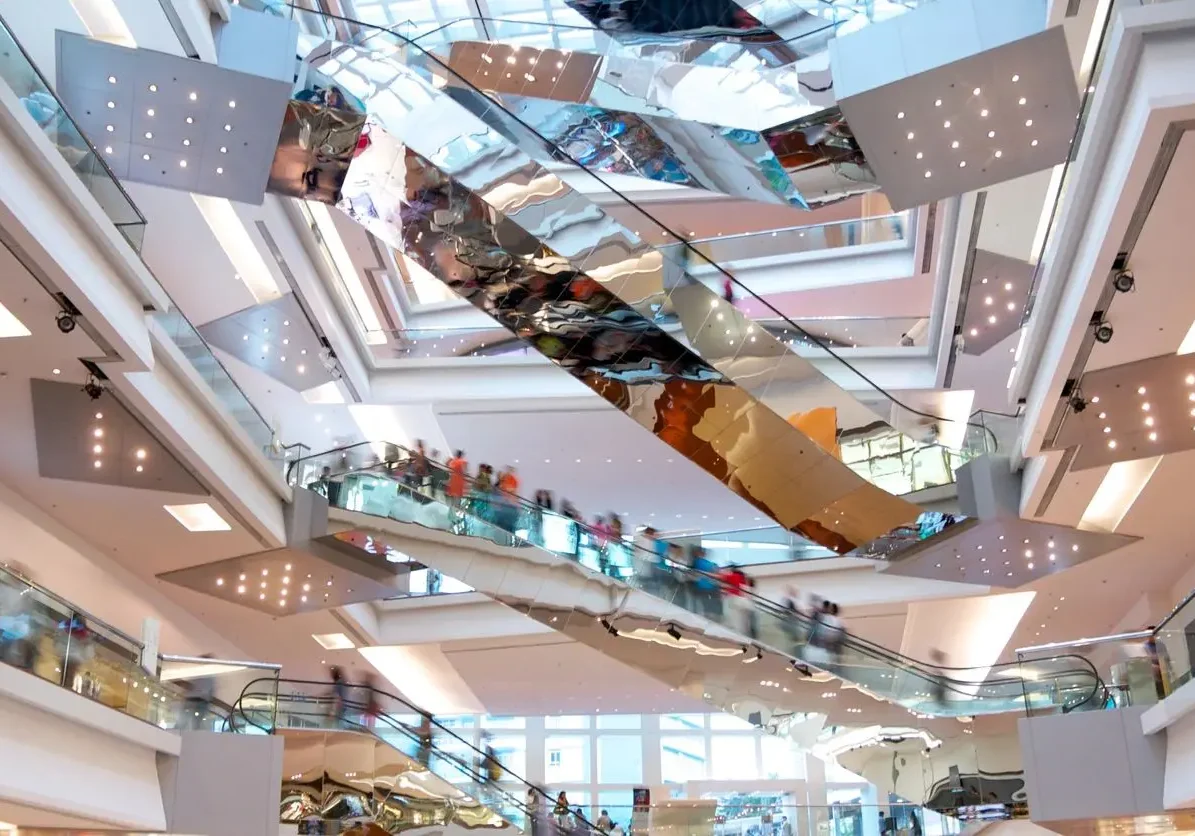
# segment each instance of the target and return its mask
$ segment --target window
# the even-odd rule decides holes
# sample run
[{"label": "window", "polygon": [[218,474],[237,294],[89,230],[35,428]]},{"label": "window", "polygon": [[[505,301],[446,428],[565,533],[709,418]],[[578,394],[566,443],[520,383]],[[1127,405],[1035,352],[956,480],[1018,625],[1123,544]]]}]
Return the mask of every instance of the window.
[{"label": "window", "polygon": [[755,730],[755,727],[749,722],[736,716],[723,713],[709,715],[710,729],[721,730]]},{"label": "window", "polygon": [[515,776],[522,777],[526,775],[526,738],[522,735],[506,735],[504,736],[494,736],[488,741],[497,759],[510,774],[504,774],[502,780],[516,780]]},{"label": "window", "polygon": [[666,783],[681,783],[692,780],[705,779],[707,769],[707,760],[704,737],[667,735],[660,738],[661,754],[661,778]]},{"label": "window", "polygon": [[487,728],[520,729],[525,727],[525,717],[499,716],[495,716],[487,715],[482,718],[482,725]]},{"label": "window", "polygon": [[628,714],[612,714],[610,715],[599,715],[596,719],[596,725],[598,729],[637,729],[641,728],[641,716]]},{"label": "window", "polygon": [[547,782],[552,784],[590,782],[590,738],[586,736],[572,735],[548,735],[545,742],[546,761],[545,778]]},{"label": "window", "polygon": [[660,729],[666,731],[672,730],[683,731],[690,731],[704,729],[706,715],[700,714],[669,714],[660,716]]},{"label": "window", "polygon": [[590,717],[585,715],[561,715],[559,716],[549,716],[545,717],[545,728],[550,729],[588,729],[590,726]]},{"label": "window", "polygon": [[617,824],[621,824],[625,831],[629,833],[633,798],[633,791],[629,790],[607,790],[599,791],[595,813],[600,814],[601,810],[607,810],[612,821]]},{"label": "window", "polygon": [[805,777],[803,757],[799,757],[794,746],[790,741],[770,735],[765,735],[760,738],[762,754],[762,765],[760,777],[768,780],[783,779],[795,779]]},{"label": "window", "polygon": [[634,784],[643,782],[643,747],[642,738],[638,735],[612,735],[597,737],[598,765],[598,782],[606,784]]},{"label": "window", "polygon": [[756,735],[714,735],[711,740],[711,754],[710,758],[711,778],[727,780],[748,780],[758,778],[759,766],[756,751]]}]

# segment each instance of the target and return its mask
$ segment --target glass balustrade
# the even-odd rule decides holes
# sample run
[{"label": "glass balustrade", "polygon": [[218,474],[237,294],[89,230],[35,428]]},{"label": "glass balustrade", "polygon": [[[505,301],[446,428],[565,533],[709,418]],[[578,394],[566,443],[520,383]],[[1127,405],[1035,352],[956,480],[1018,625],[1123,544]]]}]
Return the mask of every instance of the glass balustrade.
[{"label": "glass balustrade", "polygon": [[1038,711],[1071,710],[1105,702],[1104,684],[1091,663],[1081,657],[1067,655],[976,670],[952,669],[911,660],[837,629],[831,640],[818,633],[818,622],[794,602],[782,605],[737,589],[732,595],[714,564],[703,564],[664,542],[645,539],[629,541],[513,495],[494,490],[429,463],[426,470],[408,450],[390,443],[366,443],[323,453],[295,463],[288,478],[295,487],[306,487],[325,495],[332,507],[483,539],[505,546],[536,547],[708,618],[797,660],[801,659],[920,714],[963,715],[1021,710],[1027,705]]}]

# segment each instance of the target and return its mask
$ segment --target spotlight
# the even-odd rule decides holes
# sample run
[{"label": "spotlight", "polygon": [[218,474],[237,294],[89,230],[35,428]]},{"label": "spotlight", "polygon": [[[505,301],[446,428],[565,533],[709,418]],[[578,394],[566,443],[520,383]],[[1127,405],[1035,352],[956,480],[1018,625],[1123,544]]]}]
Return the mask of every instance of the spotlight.
[{"label": "spotlight", "polygon": [[68,334],[75,330],[77,323],[75,315],[67,311],[61,311],[56,314],[55,319],[58,329],[64,334]]},{"label": "spotlight", "polygon": [[1113,325],[1106,321],[1102,320],[1094,325],[1094,336],[1097,341],[1104,344],[1109,343],[1113,337],[1114,333]]},{"label": "spotlight", "polygon": [[678,628],[675,625],[671,624],[667,627],[666,631],[669,636],[676,640],[680,640],[682,636]]},{"label": "spotlight", "polygon": [[619,635],[618,630],[606,619],[602,617],[599,621],[609,634],[616,637]]},{"label": "spotlight", "polygon": [[93,375],[89,375],[87,380],[83,387],[83,391],[88,395],[91,400],[98,400],[104,394],[104,388],[100,380]]},{"label": "spotlight", "polygon": [[1113,286],[1115,290],[1122,293],[1126,293],[1134,289],[1135,283],[1135,278],[1133,273],[1127,270],[1118,272],[1113,279]]},{"label": "spotlight", "polygon": [[1076,414],[1084,411],[1088,405],[1086,401],[1080,394],[1074,394],[1070,399],[1069,404],[1071,408]]}]

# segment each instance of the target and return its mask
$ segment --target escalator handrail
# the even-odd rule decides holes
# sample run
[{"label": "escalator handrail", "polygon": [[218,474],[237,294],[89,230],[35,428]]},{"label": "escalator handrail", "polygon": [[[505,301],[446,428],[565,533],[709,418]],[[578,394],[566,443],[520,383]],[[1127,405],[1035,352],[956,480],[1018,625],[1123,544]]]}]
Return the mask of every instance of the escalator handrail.
[{"label": "escalator handrail", "polygon": [[[542,789],[506,767],[496,758],[479,749],[450,729],[442,725],[430,714],[405,699],[385,690],[365,685],[346,684],[346,688],[369,692],[405,706],[413,713],[427,719],[430,729],[436,729],[454,739],[465,748],[466,753],[471,752],[486,765],[496,765],[501,772],[511,777],[551,805],[556,801]],[[284,695],[281,690],[282,685],[307,686],[326,689],[330,687],[330,682],[282,678],[264,677],[250,681],[243,689],[235,704],[245,721],[258,728],[272,733],[274,729],[266,729],[253,721],[244,712],[244,701],[246,697],[261,697],[278,701],[284,698],[295,699],[300,697],[313,702],[328,701],[328,697],[317,697],[304,694]],[[384,717],[391,726],[418,739],[418,733],[384,712],[379,712],[378,717]],[[274,683],[275,690],[252,694],[249,690],[260,683]],[[447,755],[451,760],[460,765],[455,756]],[[515,803],[526,811],[526,804],[518,804],[518,798]],[[431,739],[432,748],[435,740],[434,733]],[[365,704],[352,703],[357,708]],[[585,820],[586,824],[593,828],[592,824]],[[499,791],[506,792],[499,787]]]},{"label": "escalator handrail", "polygon": [[[949,424],[959,423],[953,419],[949,419],[909,407],[831,349],[827,343],[798,325],[767,301],[753,292],[719,264],[708,258],[686,240],[617,188],[612,186],[566,151],[540,134],[529,124],[505,108],[497,98],[486,94],[424,47],[411,39],[389,29],[338,15],[303,10],[334,20],[338,20],[372,30],[375,35],[390,35],[416,50],[472,92],[484,97],[489,104],[502,110],[507,118],[513,120],[561,158],[568,161],[599,183],[607,190],[671,236],[691,254],[712,267],[751,298],[772,311],[777,319],[784,320],[802,336],[819,347],[842,366],[850,371],[883,397],[912,415]],[[977,426],[987,433],[992,433],[986,426],[971,424],[968,419],[965,426]],[[371,36],[367,36],[356,46],[364,46]]]},{"label": "escalator handrail", "polygon": [[[970,689],[1023,685],[1024,677],[1016,675],[986,677],[981,681],[957,679],[952,675],[974,670],[976,668],[940,666],[920,662],[853,635],[843,629],[842,643],[856,652],[890,667],[906,671],[927,682],[961,694],[970,694]],[[754,605],[778,618],[789,619],[800,625],[808,634],[814,627],[815,621],[804,614],[765,598],[747,589],[742,589],[740,593],[752,599]],[[340,476],[368,472],[394,479],[394,472],[414,461],[414,453],[401,445],[387,444],[387,447],[406,454],[407,458],[387,461],[342,471],[329,475]],[[1082,664],[1076,669],[1055,672],[1052,676],[1055,680],[1072,675],[1090,675],[1097,684],[1101,679],[1091,661],[1076,655],[1062,655],[1033,661],[1040,663],[1077,660]],[[721,589],[727,588],[725,582],[717,575],[686,567],[679,570],[679,575],[705,578]],[[646,551],[636,544],[623,541],[621,547],[642,555],[640,559],[653,563],[658,562],[658,555]],[[560,516],[557,512],[544,509],[517,495],[506,494],[523,508]],[[988,672],[1019,669],[1024,664],[1018,661],[993,665],[986,668]],[[597,533],[584,522],[565,518],[593,537]],[[437,500],[399,482],[401,488],[429,499]],[[443,466],[428,459],[428,465],[450,475]],[[332,451],[339,452],[359,446],[374,446],[368,442]],[[473,485],[475,481],[471,476],[465,476],[466,485]],[[495,487],[493,494],[499,493]]]}]

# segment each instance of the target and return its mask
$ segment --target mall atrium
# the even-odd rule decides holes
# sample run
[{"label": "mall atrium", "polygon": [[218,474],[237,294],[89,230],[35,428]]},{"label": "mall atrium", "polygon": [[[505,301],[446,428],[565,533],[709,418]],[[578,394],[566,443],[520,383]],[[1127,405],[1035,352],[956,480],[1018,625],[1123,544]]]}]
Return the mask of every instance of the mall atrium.
[{"label": "mall atrium", "polygon": [[432,836],[946,836],[999,828],[1001,836],[1153,836],[1195,830],[1195,282],[1183,278],[1195,255],[1195,0],[0,0],[0,833]]}]

